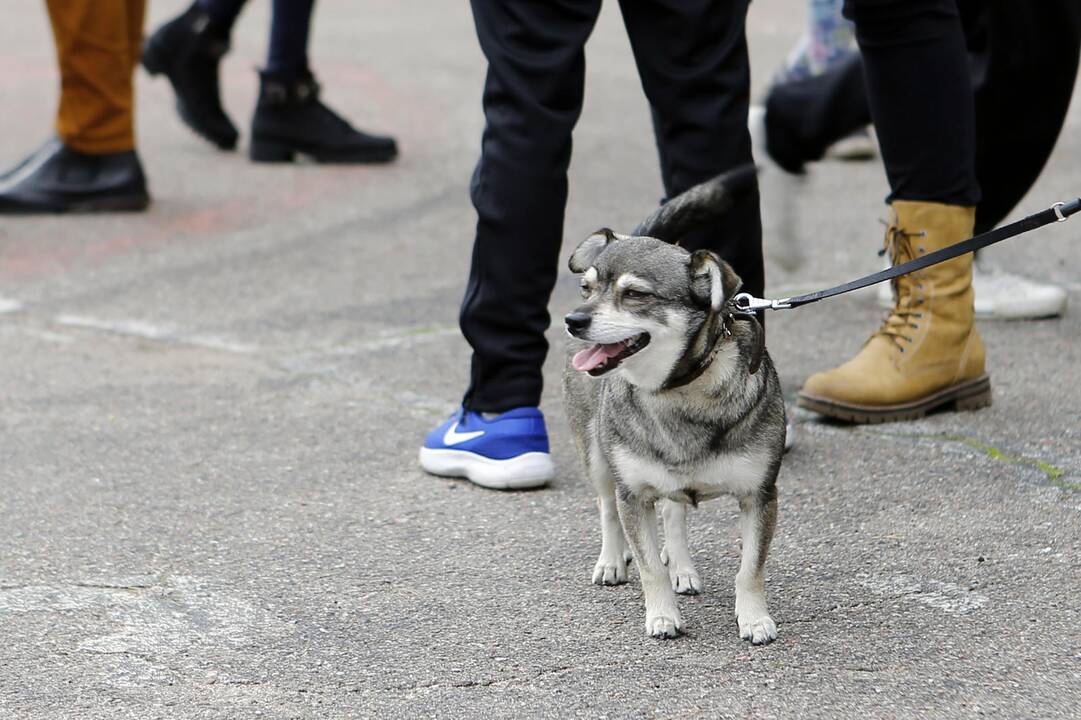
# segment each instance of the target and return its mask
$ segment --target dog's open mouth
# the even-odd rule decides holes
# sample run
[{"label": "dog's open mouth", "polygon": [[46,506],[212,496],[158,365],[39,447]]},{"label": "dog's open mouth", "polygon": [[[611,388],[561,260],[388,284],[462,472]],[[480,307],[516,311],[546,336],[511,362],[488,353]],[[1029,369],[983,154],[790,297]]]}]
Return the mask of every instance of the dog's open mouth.
[{"label": "dog's open mouth", "polygon": [[650,343],[650,337],[648,333],[642,333],[617,342],[604,344],[595,344],[576,353],[570,362],[576,371],[587,372],[592,376],[600,376],[618,367],[621,362],[642,350]]}]

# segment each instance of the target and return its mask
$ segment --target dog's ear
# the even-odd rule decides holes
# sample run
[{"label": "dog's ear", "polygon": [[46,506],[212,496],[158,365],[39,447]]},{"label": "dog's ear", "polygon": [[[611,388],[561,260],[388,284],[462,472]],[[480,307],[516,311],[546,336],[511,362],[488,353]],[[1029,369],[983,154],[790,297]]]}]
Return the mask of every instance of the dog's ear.
[{"label": "dog's ear", "polygon": [[694,299],[698,304],[708,306],[714,312],[719,312],[725,301],[737,292],[742,282],[729,265],[712,252],[707,250],[698,250],[692,253],[690,260],[691,292]]},{"label": "dog's ear", "polygon": [[607,247],[609,243],[620,238],[611,229],[602,228],[591,235],[582,242],[571,255],[568,265],[570,270],[575,273],[581,273],[591,267],[599,254]]},{"label": "dog's ear", "polygon": [[722,284],[724,301],[727,301],[740,291],[743,283],[742,279],[739,277],[728,263],[722,260],[721,262],[722,270]]},{"label": "dog's ear", "polygon": [[752,331],[753,336],[751,353],[748,362],[748,370],[751,375],[755,374],[759,369],[765,350],[765,332],[763,327],[754,316],[742,316],[738,319],[748,323]]}]

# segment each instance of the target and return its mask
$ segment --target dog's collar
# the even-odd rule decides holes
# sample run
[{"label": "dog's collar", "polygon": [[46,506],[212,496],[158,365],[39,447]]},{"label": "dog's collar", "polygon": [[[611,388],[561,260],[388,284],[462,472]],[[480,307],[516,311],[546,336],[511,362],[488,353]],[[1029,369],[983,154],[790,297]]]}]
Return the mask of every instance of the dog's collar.
[{"label": "dog's collar", "polygon": [[664,391],[686,386],[701,376],[711,365],[724,340],[732,336],[731,324],[734,320],[733,314],[727,305],[719,312],[711,312],[691,341],[670,375],[660,389]]},{"label": "dog's collar", "polygon": [[[760,365],[764,352],[764,332],[755,315],[739,312],[731,302],[725,304],[719,312],[711,312],[688,346],[687,350],[677,363],[672,373],[659,390],[663,391],[683,387],[698,379],[710,366],[714,360],[724,341],[733,336],[732,323],[739,319],[749,322],[755,332],[755,347],[748,364],[748,370],[751,375],[756,373]],[[701,345],[701,350],[696,350]]]}]

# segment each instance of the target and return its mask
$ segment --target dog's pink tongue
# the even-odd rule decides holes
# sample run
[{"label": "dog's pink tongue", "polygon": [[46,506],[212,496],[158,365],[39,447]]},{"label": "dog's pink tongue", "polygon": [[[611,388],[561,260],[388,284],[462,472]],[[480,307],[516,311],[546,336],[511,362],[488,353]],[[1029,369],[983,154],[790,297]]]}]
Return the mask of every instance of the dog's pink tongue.
[{"label": "dog's pink tongue", "polygon": [[603,364],[606,360],[619,354],[625,348],[626,342],[621,341],[616,343],[593,345],[576,353],[572,359],[572,365],[576,371],[587,372]]}]

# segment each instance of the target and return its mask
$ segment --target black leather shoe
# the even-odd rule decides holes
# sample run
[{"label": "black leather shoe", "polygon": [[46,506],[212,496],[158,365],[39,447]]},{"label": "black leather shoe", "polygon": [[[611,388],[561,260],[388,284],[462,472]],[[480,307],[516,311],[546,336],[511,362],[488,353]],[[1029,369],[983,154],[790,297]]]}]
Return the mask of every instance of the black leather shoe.
[{"label": "black leather shoe", "polygon": [[143,170],[135,150],[98,156],[74,151],[58,139],[52,139],[17,166],[0,177],[0,214],[71,212],[139,211],[146,209],[150,202]]},{"label": "black leather shoe", "polygon": [[252,124],[251,159],[258,162],[291,162],[298,154],[308,156],[320,163],[381,163],[393,160],[397,155],[397,147],[394,138],[368,134],[357,130],[319,100],[319,85],[309,72],[297,79],[282,79],[261,72],[260,93]]},{"label": "black leather shoe", "polygon": [[151,75],[165,74],[171,83],[176,95],[177,109],[182,120],[195,132],[224,150],[230,150],[236,147],[239,134],[235,126],[224,111],[221,102],[219,83],[219,67],[221,59],[229,48],[229,30],[216,24],[205,11],[194,5],[183,14],[160,27],[145,43],[142,64]]}]

